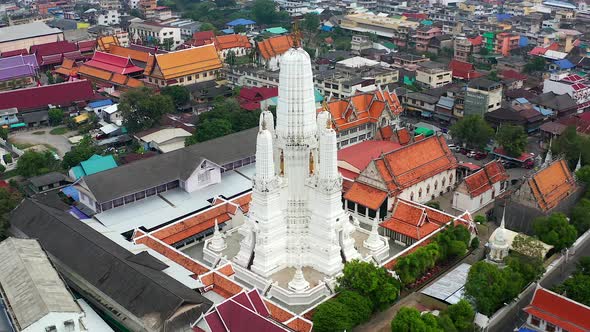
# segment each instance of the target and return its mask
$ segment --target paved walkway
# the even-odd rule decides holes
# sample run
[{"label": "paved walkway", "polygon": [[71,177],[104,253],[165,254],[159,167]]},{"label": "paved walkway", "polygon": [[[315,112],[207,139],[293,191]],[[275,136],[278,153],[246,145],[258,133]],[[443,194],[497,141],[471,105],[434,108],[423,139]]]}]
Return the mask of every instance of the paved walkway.
[{"label": "paved walkway", "polygon": [[[62,157],[71,149],[71,145],[66,137],[71,136],[71,132],[63,135],[52,135],[49,133],[52,128],[50,127],[41,127],[30,130],[23,130],[14,132],[10,134],[9,139],[12,143],[22,144],[43,145],[47,144],[52,146],[56,149],[59,156]],[[37,135],[33,133],[42,131],[46,132],[43,134]]]}]

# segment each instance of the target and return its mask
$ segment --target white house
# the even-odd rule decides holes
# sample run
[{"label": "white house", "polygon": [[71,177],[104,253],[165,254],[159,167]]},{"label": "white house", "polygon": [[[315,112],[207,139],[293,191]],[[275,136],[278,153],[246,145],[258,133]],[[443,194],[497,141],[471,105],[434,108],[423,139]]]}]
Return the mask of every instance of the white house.
[{"label": "white house", "polygon": [[477,211],[494,201],[495,198],[506,191],[508,175],[500,162],[495,160],[485,165],[482,169],[466,177],[459,185],[454,194],[452,201],[452,207],[457,210],[463,211],[467,210],[471,212]]},{"label": "white house", "polygon": [[146,22],[132,22],[129,27],[129,32],[133,41],[153,42],[154,39],[157,39],[158,43],[162,45],[163,48],[170,50],[176,49],[183,41],[181,37],[181,32],[179,27],[174,27],[162,25],[158,23],[145,21]]},{"label": "white house", "polygon": [[97,16],[97,24],[100,25],[107,26],[112,25],[116,25],[120,24],[120,17],[121,15],[118,10],[114,9],[109,9],[111,10],[102,10]]},{"label": "white house", "polygon": [[100,115],[103,120],[117,125],[117,126],[121,126],[123,121],[123,117],[121,113],[118,109],[118,104],[113,104],[103,109]]},{"label": "white house", "polygon": [[149,130],[143,133],[138,133],[136,136],[139,141],[147,150],[152,149],[158,150],[159,152],[164,153],[180,149],[184,147],[186,138],[191,136],[192,134],[184,129],[180,128],[164,128],[156,130]]}]

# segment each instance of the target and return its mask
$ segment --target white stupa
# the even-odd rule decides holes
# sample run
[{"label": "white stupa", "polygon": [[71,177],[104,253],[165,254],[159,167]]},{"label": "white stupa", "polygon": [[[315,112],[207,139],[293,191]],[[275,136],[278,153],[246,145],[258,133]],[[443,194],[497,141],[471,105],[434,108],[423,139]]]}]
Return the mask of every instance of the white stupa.
[{"label": "white stupa", "polygon": [[488,255],[488,260],[499,263],[503,262],[504,258],[508,255],[510,247],[506,234],[505,223],[505,209],[504,209],[501,222],[500,227],[495,230],[490,238],[490,242],[489,245],[490,251]]},{"label": "white stupa", "polygon": [[331,127],[330,113],[324,111],[317,115],[310,57],[300,46],[287,51],[281,58],[276,126],[272,114],[267,111],[262,112],[260,119],[260,128],[257,139],[256,170],[253,180],[252,200],[245,225],[239,230],[243,237],[238,254],[233,258],[234,262],[266,278],[279,270],[290,267],[296,268],[296,272],[289,286],[292,290],[297,291],[309,288],[302,271],[302,267],[310,267],[328,276],[332,276],[342,271],[343,261],[361,257],[349,236],[356,228],[349,223],[349,217],[343,209],[341,200],[342,180],[337,168],[337,150],[336,133]]}]

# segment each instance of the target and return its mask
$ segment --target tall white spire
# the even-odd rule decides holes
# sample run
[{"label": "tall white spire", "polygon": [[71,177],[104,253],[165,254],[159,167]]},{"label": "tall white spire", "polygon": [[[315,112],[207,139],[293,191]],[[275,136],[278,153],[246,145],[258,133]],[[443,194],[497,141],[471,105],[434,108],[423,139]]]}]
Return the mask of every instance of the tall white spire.
[{"label": "tall white spire", "polygon": [[[275,176],[275,172],[273,154],[273,146],[272,135],[268,129],[266,129],[266,123],[262,120],[260,128],[258,133],[256,149],[256,173],[254,178],[255,184],[260,181],[262,186],[267,182],[272,180]],[[261,120],[263,116],[261,113]]]},{"label": "tall white spire", "polygon": [[214,251],[219,252],[225,249],[227,246],[222,234],[220,232],[217,219],[215,219],[215,223],[214,234],[212,239],[210,242],[209,248]]},{"label": "tall white spire", "polygon": [[581,153],[579,154],[579,158],[578,160],[575,168],[574,173],[578,171],[581,167]]},{"label": "tall white spire", "polygon": [[551,147],[552,149],[552,138],[551,138],[549,143],[549,147],[547,152],[543,166],[544,167],[545,167],[549,166],[552,162],[553,161]]}]

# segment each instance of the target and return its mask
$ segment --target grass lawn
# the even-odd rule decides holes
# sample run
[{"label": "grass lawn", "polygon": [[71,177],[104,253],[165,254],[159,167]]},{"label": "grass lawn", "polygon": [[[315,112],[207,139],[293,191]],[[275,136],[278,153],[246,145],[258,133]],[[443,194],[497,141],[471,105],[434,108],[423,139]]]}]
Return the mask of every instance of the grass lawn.
[{"label": "grass lawn", "polygon": [[62,135],[68,132],[70,130],[66,127],[59,127],[52,129],[50,132],[51,135]]},{"label": "grass lawn", "polygon": [[31,133],[34,135],[42,135],[46,133],[45,131],[37,131],[35,132]]}]

